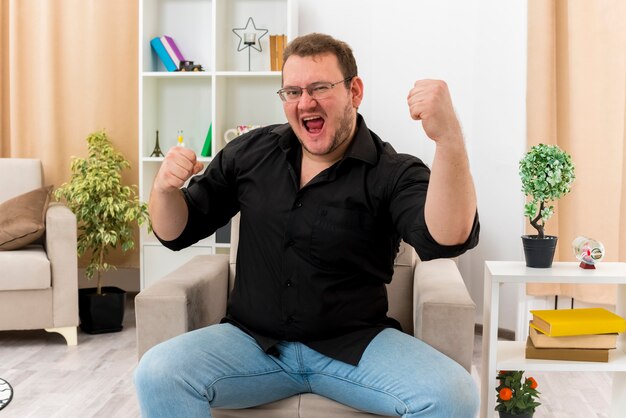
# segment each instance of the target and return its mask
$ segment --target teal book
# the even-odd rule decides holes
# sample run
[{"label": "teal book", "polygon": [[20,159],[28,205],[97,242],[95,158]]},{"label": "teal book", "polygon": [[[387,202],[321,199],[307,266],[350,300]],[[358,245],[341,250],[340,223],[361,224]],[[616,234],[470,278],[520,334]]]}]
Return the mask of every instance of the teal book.
[{"label": "teal book", "polygon": [[178,69],[166,50],[161,41],[159,37],[154,37],[150,42],[152,47],[161,60],[167,70],[171,72],[175,71]]}]

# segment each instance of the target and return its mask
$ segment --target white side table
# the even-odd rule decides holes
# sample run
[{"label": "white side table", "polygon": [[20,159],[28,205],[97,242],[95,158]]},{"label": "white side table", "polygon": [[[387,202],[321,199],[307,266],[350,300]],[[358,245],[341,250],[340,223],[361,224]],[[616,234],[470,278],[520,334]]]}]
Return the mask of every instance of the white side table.
[{"label": "white side table", "polygon": [[497,370],[575,371],[598,371],[613,372],[613,386],[611,408],[611,418],[626,417],[626,334],[622,333],[618,339],[617,349],[610,351],[609,363],[525,359],[525,341],[498,341],[497,337],[500,287],[502,283],[567,283],[594,284],[618,284],[618,291],[616,313],[626,318],[626,263],[608,262],[600,263],[595,270],[586,270],[579,268],[577,262],[556,262],[548,269],[526,267],[525,262],[486,261],[485,265],[481,388],[481,397],[480,418],[494,417],[496,402],[496,378]]}]

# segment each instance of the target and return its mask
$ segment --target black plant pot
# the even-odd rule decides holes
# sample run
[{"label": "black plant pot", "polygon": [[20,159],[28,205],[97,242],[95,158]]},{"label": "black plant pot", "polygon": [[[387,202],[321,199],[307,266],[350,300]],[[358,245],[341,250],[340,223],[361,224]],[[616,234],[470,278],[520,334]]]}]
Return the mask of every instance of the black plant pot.
[{"label": "black plant pot", "polygon": [[523,235],[522,238],[525,257],[527,266],[537,268],[550,268],[552,264],[558,237],[546,235],[544,238],[539,238],[534,235]]},{"label": "black plant pot", "polygon": [[499,411],[499,414],[500,418],[532,418],[534,414],[533,412],[522,415],[513,415],[509,413],[503,411]]},{"label": "black plant pot", "polygon": [[122,331],[124,314],[126,299],[126,291],[116,287],[102,287],[102,294],[98,295],[96,288],[79,289],[79,307],[80,327],[82,331],[91,334],[97,334]]}]

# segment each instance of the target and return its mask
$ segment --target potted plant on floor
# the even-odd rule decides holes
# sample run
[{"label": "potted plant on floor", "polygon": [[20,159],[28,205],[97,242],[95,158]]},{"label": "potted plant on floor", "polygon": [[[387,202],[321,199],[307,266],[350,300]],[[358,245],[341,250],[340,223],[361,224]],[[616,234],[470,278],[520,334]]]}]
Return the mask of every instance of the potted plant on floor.
[{"label": "potted plant on floor", "polygon": [[121,330],[126,296],[125,291],[116,287],[102,287],[102,274],[115,267],[106,260],[109,251],[119,246],[124,252],[134,247],[132,232],[134,223],[150,225],[146,204],[138,200],[135,186],[122,186],[121,172],[131,164],[115,149],[104,131],[93,133],[87,137],[88,149],[88,158],[73,157],[71,164],[71,179],[54,192],[56,198],[65,200],[67,205],[76,215],[78,223],[78,236],[77,251],[79,256],[89,252],[89,262],[84,273],[89,280],[97,276],[97,288],[79,289],[79,313],[82,330],[89,333],[115,332]]},{"label": "potted plant on floor", "polygon": [[538,385],[536,381],[533,377],[523,378],[524,371],[499,371],[496,377],[499,381],[499,385],[496,388],[497,394],[497,404],[495,410],[499,412],[500,418],[530,418],[534,415],[535,409],[541,404],[536,401],[540,393],[536,389]]},{"label": "potted plant on floor", "polygon": [[570,155],[555,145],[538,144],[532,147],[520,161],[519,166],[523,193],[531,199],[524,205],[524,215],[529,219],[530,223],[537,231],[537,235],[523,235],[522,238],[527,266],[532,267],[545,268],[551,266],[558,237],[545,234],[545,222],[553,216],[555,207],[549,204],[570,192],[571,185],[575,178],[574,167]]}]

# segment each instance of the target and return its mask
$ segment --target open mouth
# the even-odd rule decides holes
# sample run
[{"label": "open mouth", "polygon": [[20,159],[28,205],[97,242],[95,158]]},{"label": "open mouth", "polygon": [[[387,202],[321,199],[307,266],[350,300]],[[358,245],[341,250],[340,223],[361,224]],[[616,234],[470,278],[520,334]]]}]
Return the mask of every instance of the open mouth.
[{"label": "open mouth", "polygon": [[321,132],[325,122],[323,118],[318,116],[314,116],[312,117],[307,117],[303,118],[303,124],[305,128],[309,133],[316,134]]}]

